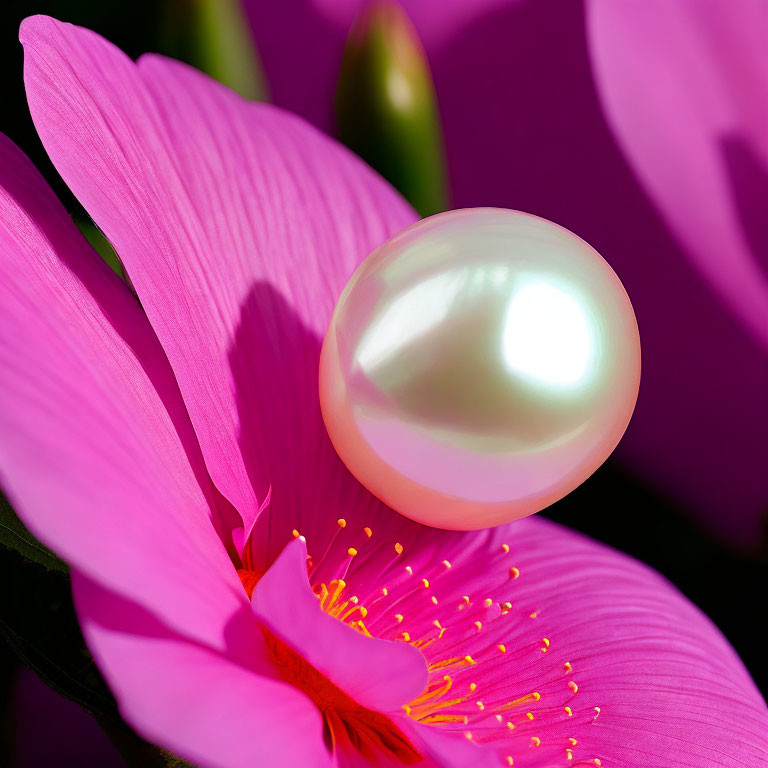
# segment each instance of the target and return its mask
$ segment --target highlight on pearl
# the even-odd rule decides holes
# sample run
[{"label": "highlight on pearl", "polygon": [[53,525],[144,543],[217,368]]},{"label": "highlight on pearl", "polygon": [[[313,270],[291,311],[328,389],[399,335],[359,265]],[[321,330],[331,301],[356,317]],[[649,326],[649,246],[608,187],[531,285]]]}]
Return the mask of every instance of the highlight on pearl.
[{"label": "highlight on pearl", "polygon": [[357,269],[340,297],[324,341],[320,364],[320,402],[328,434],[341,459],[364,486],[395,510],[419,522],[442,528],[466,530],[498,525],[538,511],[561,498],[590,476],[611,453],[628,425],[637,397],[640,375],[640,342],[632,305],[618,277],[596,251],[570,231],[543,219],[516,211],[486,208],[452,211],[417,222],[374,251]]}]

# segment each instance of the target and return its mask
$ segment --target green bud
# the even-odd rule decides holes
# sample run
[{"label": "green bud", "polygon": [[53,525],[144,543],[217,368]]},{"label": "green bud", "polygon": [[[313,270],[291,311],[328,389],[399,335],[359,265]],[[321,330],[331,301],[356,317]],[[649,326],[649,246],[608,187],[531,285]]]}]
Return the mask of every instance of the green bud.
[{"label": "green bud", "polygon": [[392,183],[424,217],[446,209],[446,171],[440,123],[433,83],[424,51],[414,28],[400,5],[392,0],[377,0],[366,7],[354,23],[346,43],[336,97],[336,113],[340,139]]},{"label": "green bud", "polygon": [[98,227],[89,219],[84,219],[76,218],[75,222],[82,233],[90,244],[114,272],[120,277],[125,279],[125,273],[119,257],[111,244]]},{"label": "green bud", "polygon": [[164,48],[168,54],[195,66],[247,98],[253,100],[266,100],[267,95],[265,83],[258,56],[240,0],[165,0],[164,27]]}]

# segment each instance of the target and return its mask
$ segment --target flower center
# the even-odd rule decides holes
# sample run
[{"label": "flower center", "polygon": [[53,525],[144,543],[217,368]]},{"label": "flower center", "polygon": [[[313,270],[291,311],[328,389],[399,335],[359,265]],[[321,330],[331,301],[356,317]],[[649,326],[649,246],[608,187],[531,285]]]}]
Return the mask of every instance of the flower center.
[{"label": "flower center", "polygon": [[[561,648],[541,631],[538,607],[514,600],[514,584],[520,576],[507,543],[481,552],[483,574],[496,574],[496,582],[476,579],[466,567],[457,568],[431,550],[431,557],[411,560],[400,542],[372,542],[373,529],[350,530],[341,518],[334,536],[315,552],[308,541],[308,578],[323,611],[366,636],[409,643],[425,656],[429,681],[421,694],[401,708],[418,725],[452,731],[497,753],[500,766],[550,765],[603,767],[602,759],[589,754],[575,734],[592,725],[601,716],[601,708],[579,693],[573,666]],[[329,747],[353,748],[362,754],[385,753],[406,766],[423,758],[391,718],[360,706],[293,651],[273,638],[269,643],[286,678],[306,692],[323,713]],[[240,573],[247,590],[250,576]]]}]

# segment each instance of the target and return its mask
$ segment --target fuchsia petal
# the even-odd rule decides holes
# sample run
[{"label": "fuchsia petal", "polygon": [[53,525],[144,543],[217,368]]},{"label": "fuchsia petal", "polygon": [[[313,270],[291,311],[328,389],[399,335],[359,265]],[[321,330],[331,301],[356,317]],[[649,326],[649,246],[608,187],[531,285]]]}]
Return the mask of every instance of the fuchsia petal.
[{"label": "fuchsia petal", "polygon": [[731,308],[768,348],[768,232],[758,219],[768,188],[768,53],[764,44],[768,29],[768,5],[762,0],[738,0],[732,4],[714,0],[623,0],[591,0],[587,17],[592,59],[602,102],[620,144],[663,215],[686,246],[686,252]]},{"label": "fuchsia petal", "polygon": [[[430,683],[441,683],[443,673],[450,672],[454,682],[446,698],[465,698],[464,702],[439,711],[466,714],[469,722],[452,727],[472,732],[473,740],[498,754],[500,761],[511,755],[516,768],[546,768],[570,765],[593,765],[596,757],[605,768],[646,768],[650,765],[672,768],[758,768],[768,761],[768,710],[736,655],[711,622],[656,573],[627,557],[542,519],[525,519],[489,532],[465,535],[442,547],[450,566],[437,562],[427,548],[410,552],[411,584],[426,576],[430,587],[415,590],[392,574],[388,581],[392,605],[380,600],[369,612],[367,627],[379,637],[393,637],[405,627],[413,640],[438,637],[432,620],[437,616],[446,632],[423,650],[430,664],[470,654],[474,664],[435,668]],[[361,603],[370,599],[350,573],[349,587],[361,594]],[[399,622],[392,620],[396,610],[404,618]]]},{"label": "fuchsia petal", "polygon": [[128,602],[75,572],[73,578],[75,600],[86,640],[118,700],[122,715],[146,738],[205,768],[237,768],[248,766],[271,768],[298,766],[309,768],[331,768],[331,759],[323,741],[322,716],[314,704],[296,688],[236,664],[208,648],[189,642],[134,604]]},{"label": "fuchsia petal", "polygon": [[[346,526],[315,527],[317,534],[306,541],[312,557],[309,580],[314,585],[345,575],[344,600],[355,594],[367,611],[365,625],[376,638],[419,643],[431,667],[428,690],[441,685],[447,672],[454,682],[444,699],[460,699],[458,704],[434,711],[469,717],[468,722],[442,725],[396,722],[423,754],[437,727],[471,732],[475,741],[504,762],[509,755],[517,767],[542,768],[592,764],[597,757],[605,768],[645,768],[649,765],[692,768],[759,768],[768,757],[763,735],[768,732],[768,710],[737,656],[713,624],[656,573],[627,557],[545,520],[529,519],[496,529],[466,534],[429,529],[372,506],[347,507],[353,491],[323,501],[326,510],[345,510]],[[355,546],[359,553],[349,562],[347,547]],[[368,519],[370,536],[361,528]]]},{"label": "fuchsia petal", "polygon": [[[297,476],[315,462],[321,425],[316,422],[317,337],[325,331],[336,298],[352,270],[372,249],[415,217],[394,191],[355,157],[296,118],[269,106],[250,104],[187,66],[157,57],[144,57],[137,67],[124,54],[92,32],[41,17],[25,20],[20,37],[25,45],[27,93],[36,127],[57,169],[117,249],[174,370],[214,482],[242,514],[247,532],[272,486],[272,505],[299,504],[309,485]],[[311,331],[303,338],[298,331],[302,323]]]},{"label": "fuchsia petal", "polygon": [[18,149],[0,135],[0,481],[25,523],[41,540],[96,581],[162,615],[168,624],[220,650],[226,646],[225,627],[239,614],[245,616],[247,606],[235,572],[211,524],[208,505],[189,461],[199,464],[194,437],[165,357],[133,295],[86,243],[40,175]]},{"label": "fuchsia petal", "polygon": [[296,651],[308,662],[362,706],[382,712],[397,710],[421,692],[426,684],[426,668],[422,654],[410,645],[367,637],[323,611],[307,580],[307,555],[305,543],[299,538],[289,544],[256,586],[252,602],[254,611],[267,628]]},{"label": "fuchsia petal", "polygon": [[420,727],[404,715],[395,719],[396,724],[407,734],[428,762],[427,768],[473,768],[502,768],[497,755],[494,751],[485,749],[466,738],[464,732],[450,732],[438,727]]}]

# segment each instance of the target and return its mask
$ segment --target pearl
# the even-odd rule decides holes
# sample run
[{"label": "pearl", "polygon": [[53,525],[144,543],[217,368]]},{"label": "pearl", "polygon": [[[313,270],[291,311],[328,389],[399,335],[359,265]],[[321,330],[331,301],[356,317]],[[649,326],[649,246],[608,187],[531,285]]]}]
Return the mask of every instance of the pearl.
[{"label": "pearl", "polygon": [[374,251],[358,268],[341,294],[325,338],[320,359],[320,403],[328,433],[339,456],[362,484],[392,508],[419,522],[446,529],[466,530],[498,525],[538,511],[564,496],[584,480],[610,455],[628,425],[637,397],[640,374],[640,342],[632,306],[620,280],[598,253],[574,234],[542,218],[504,209],[467,209],[437,215],[414,224]]}]

